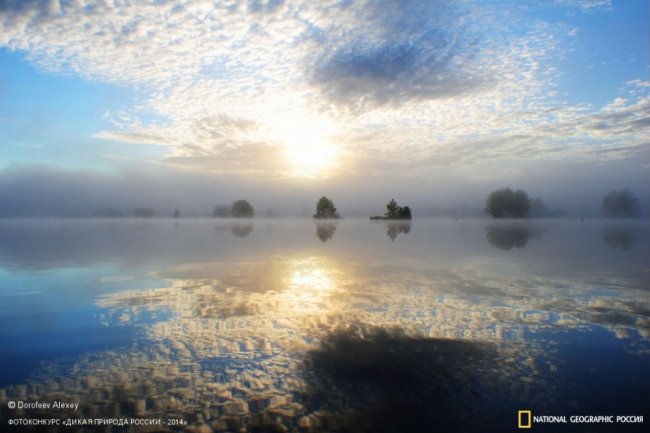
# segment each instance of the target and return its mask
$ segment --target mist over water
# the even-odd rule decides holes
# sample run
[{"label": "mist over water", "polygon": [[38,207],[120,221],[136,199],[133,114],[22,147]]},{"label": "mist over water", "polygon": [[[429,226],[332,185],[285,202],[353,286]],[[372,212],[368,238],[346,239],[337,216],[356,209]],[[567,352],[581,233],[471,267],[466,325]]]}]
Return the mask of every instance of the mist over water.
[{"label": "mist over water", "polygon": [[[76,220],[0,220],[0,361],[0,419],[17,416],[7,409],[6,401],[63,399],[81,404],[76,412],[25,411],[25,416],[174,418],[186,422],[188,426],[166,426],[171,431],[191,426],[202,431],[310,431],[319,432],[434,431],[514,431],[519,408],[550,415],[602,414],[648,415],[645,404],[650,398],[650,225],[645,221],[547,221],[419,220],[403,223],[346,219],[340,221],[174,219]],[[642,426],[537,425],[539,431],[643,431]]]},{"label": "mist over water", "polygon": [[157,217],[171,217],[176,209],[184,217],[209,217],[216,205],[232,205],[235,200],[246,198],[252,203],[258,216],[291,217],[311,217],[317,198],[325,193],[333,198],[343,218],[366,218],[371,215],[383,214],[386,202],[393,198],[412,207],[416,218],[443,217],[484,218],[485,199],[490,191],[510,185],[527,191],[531,199],[541,197],[549,209],[558,210],[575,217],[598,217],[602,215],[601,207],[603,195],[612,189],[628,187],[640,198],[642,216],[647,217],[650,212],[650,177],[644,168],[626,169],[616,167],[607,170],[589,165],[554,168],[550,170],[548,165],[531,167],[522,174],[499,173],[491,178],[453,175],[438,170],[436,179],[390,177],[375,175],[314,179],[268,179],[231,175],[225,176],[207,172],[180,171],[162,167],[133,166],[109,171],[63,169],[44,165],[15,165],[0,170],[0,218],[31,217],[94,217],[133,216],[137,209],[148,209]]}]

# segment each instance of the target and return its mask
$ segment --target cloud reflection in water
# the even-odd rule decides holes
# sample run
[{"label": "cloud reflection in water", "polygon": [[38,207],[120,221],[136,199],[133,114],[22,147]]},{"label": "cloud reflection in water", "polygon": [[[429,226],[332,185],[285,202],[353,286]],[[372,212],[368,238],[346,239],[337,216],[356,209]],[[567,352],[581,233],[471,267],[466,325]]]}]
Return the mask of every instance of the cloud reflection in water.
[{"label": "cloud reflection in water", "polygon": [[[556,367],[553,346],[543,346],[534,334],[560,330],[583,333],[598,327],[629,341],[628,349],[634,352],[639,341],[650,339],[650,301],[634,290],[610,289],[587,281],[579,285],[569,279],[496,273],[476,266],[439,266],[410,260],[370,260],[359,262],[320,256],[285,256],[277,255],[236,262],[224,261],[181,265],[158,273],[162,287],[112,293],[99,297],[96,304],[104,310],[103,321],[109,324],[126,323],[139,329],[140,336],[129,349],[91,353],[80,358],[72,370],[64,370],[55,362],[44,367],[33,383],[6,388],[0,396],[50,398],[63,394],[81,403],[84,416],[172,416],[182,418],[197,426],[208,425],[215,430],[284,430],[329,431],[333,428],[363,431],[402,422],[416,427],[443,412],[423,413],[425,400],[445,394],[456,400],[470,397],[476,379],[489,388],[477,398],[489,398],[491,391],[513,385],[502,371],[498,376],[509,383],[491,383],[496,367],[516,372],[517,382],[545,390],[534,397],[542,401],[551,400],[555,391],[552,385],[539,386]],[[371,376],[359,379],[361,388],[373,386],[376,399],[349,406],[351,417],[340,418],[331,413],[338,403],[359,397],[344,388],[346,369],[363,369],[367,361]],[[386,374],[403,384],[422,383],[410,396],[399,385],[389,389],[376,379]],[[314,398],[324,381],[333,381],[337,387],[331,395]],[[374,413],[360,425],[355,414]],[[443,364],[436,364],[442,355],[450,357]],[[456,418],[463,414],[463,406],[457,406]],[[435,382],[420,381],[423,376],[435,378]],[[393,413],[384,413],[392,408],[403,408]]]}]

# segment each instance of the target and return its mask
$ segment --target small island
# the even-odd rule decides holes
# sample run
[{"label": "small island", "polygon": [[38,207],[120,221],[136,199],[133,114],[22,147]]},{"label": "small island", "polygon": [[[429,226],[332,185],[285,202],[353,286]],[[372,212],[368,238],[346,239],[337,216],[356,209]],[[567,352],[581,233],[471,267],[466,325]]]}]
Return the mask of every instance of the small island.
[{"label": "small island", "polygon": [[223,218],[254,218],[255,214],[255,210],[251,203],[247,200],[241,199],[236,201],[229,207],[225,205],[216,205],[212,213],[212,217]]},{"label": "small island", "polygon": [[322,196],[317,203],[316,208],[316,212],[313,216],[314,219],[339,219],[341,218],[332,200],[326,196]]},{"label": "small island", "polygon": [[400,207],[394,199],[391,199],[389,203],[386,204],[387,212],[382,216],[372,216],[368,219],[373,220],[412,220],[412,215],[411,210],[408,206]]}]

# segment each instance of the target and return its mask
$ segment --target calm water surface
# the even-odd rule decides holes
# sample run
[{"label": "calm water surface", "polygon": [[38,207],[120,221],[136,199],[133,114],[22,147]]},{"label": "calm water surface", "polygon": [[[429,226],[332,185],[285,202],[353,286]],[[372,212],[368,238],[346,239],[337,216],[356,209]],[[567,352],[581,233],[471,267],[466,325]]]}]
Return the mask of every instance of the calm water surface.
[{"label": "calm water surface", "polygon": [[[650,226],[649,222],[571,221],[503,222],[479,221],[420,221],[393,223],[346,220],[323,224],[305,220],[180,220],[0,220],[0,422],[22,417],[161,419],[161,427],[133,427],[132,431],[283,431],[316,432],[517,431],[517,409],[531,409],[534,415],[645,415],[643,425],[534,425],[534,431],[647,431],[650,418]],[[57,401],[79,402],[79,410],[9,410],[8,401]],[[179,425],[163,425],[169,420],[179,420]]]}]

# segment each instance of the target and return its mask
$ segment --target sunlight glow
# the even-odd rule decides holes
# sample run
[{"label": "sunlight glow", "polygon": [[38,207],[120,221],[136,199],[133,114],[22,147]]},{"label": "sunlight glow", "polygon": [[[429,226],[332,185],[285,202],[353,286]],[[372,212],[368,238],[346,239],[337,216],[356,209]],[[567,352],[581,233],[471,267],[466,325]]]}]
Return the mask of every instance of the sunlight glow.
[{"label": "sunlight glow", "polygon": [[330,134],[328,125],[321,121],[316,121],[312,119],[293,118],[290,122],[279,125],[277,131],[277,141],[281,143],[284,149],[284,155],[290,166],[290,172],[292,176],[316,178],[328,176],[335,165],[338,155],[338,149],[329,139]]},{"label": "sunlight glow", "polygon": [[299,269],[293,271],[290,282],[290,288],[297,290],[305,290],[316,294],[320,294],[331,290],[334,285],[326,273],[323,269]]},{"label": "sunlight glow", "polygon": [[318,262],[310,258],[311,259],[297,260],[292,261],[291,266],[292,270],[288,280],[288,289],[285,293],[289,305],[297,311],[303,312],[311,312],[324,309],[327,303],[327,298],[335,292],[336,286],[331,274]]}]

